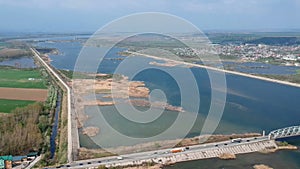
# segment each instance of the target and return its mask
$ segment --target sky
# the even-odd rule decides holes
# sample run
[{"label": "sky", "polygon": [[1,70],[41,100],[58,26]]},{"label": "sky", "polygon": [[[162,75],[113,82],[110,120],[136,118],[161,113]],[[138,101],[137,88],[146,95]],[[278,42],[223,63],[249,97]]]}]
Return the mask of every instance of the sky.
[{"label": "sky", "polygon": [[110,22],[121,17],[135,13],[142,12],[162,12],[171,14],[185,19],[192,23],[202,30],[248,30],[261,31],[284,30],[300,30],[300,0],[0,0],[0,32],[17,32],[93,32]]}]

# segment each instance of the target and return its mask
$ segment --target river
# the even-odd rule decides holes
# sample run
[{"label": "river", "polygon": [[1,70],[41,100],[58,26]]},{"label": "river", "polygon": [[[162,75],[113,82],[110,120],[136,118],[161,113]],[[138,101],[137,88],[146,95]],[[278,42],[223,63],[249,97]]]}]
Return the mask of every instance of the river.
[{"label": "river", "polygon": [[[226,74],[227,86],[227,98],[225,108],[222,119],[217,128],[214,134],[226,134],[252,132],[261,132],[265,130],[268,132],[274,129],[300,124],[300,106],[299,102],[300,94],[300,88],[269,82],[231,74]],[[267,164],[275,168],[300,168],[300,155],[299,151],[283,151],[270,155],[261,154],[257,153],[245,155],[239,155],[237,160],[231,161],[224,161],[216,159],[204,160],[180,163],[166,168],[251,168],[254,164],[259,163]],[[165,92],[168,98],[168,102],[173,105],[179,105],[180,101],[180,91],[178,86],[172,77],[158,69],[146,70],[138,74],[134,79],[144,81],[149,90],[160,89]],[[169,115],[149,131],[146,125],[147,132],[140,127],[128,124],[128,121],[121,119],[113,106],[95,107],[86,107],[86,113],[93,117],[94,112],[99,108],[103,110],[102,112],[107,115],[111,123],[115,125],[115,128],[127,134],[134,134],[142,137],[156,134],[167,125],[176,117],[176,114]],[[191,68],[199,87],[200,99],[200,106],[199,115],[194,126],[188,134],[189,137],[200,135],[199,133],[209,109],[211,96],[211,91],[209,79],[206,70],[199,68]],[[55,47],[59,49],[61,53],[60,55],[50,55],[53,66],[59,69],[73,69],[76,60],[82,46],[79,42],[50,43],[42,42],[37,45],[48,47]],[[105,73],[109,73],[113,72],[115,67],[122,61],[118,60],[104,60],[98,71]],[[97,147],[88,137],[81,135],[80,140],[81,146],[93,148]],[[154,61],[148,58],[132,57],[131,59],[138,64],[144,61]],[[96,117],[88,120],[86,125],[98,123],[100,119]],[[110,56],[118,57],[117,53],[123,49],[116,48],[111,51]],[[273,73],[282,72],[277,69],[285,69],[285,66],[277,67]],[[181,67],[170,67],[166,69],[180,71]],[[101,134],[105,134],[109,140],[109,133],[105,133],[105,128],[101,128]],[[267,74],[272,74],[272,67],[268,70]],[[283,74],[290,72],[294,74],[294,70],[289,70]]]},{"label": "river", "polygon": [[52,133],[50,139],[50,153],[51,153],[50,157],[52,160],[55,154],[56,148],[56,139],[58,127],[59,117],[61,109],[61,95],[62,94],[58,93],[57,98],[55,110],[54,120],[52,128]]}]

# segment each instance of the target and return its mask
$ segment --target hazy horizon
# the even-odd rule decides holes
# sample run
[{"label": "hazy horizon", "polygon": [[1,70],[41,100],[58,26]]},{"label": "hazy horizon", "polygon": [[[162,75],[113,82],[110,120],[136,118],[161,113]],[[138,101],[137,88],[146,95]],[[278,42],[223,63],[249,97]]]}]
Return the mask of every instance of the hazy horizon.
[{"label": "hazy horizon", "polygon": [[0,0],[0,17],[3,22],[0,23],[0,32],[94,32],[106,24],[121,17],[135,13],[148,12],[160,12],[172,14],[185,19],[197,26],[200,30],[207,31],[266,31],[289,31],[300,30],[300,23],[296,21],[300,15],[300,1],[296,0],[267,0],[263,1],[259,0],[250,0],[246,1],[236,0],[204,0],[200,1],[192,0],[185,1],[175,0],[164,0],[166,1],[156,0],[151,1],[141,0],[137,1],[131,0],[113,0],[109,1],[95,0],[88,0],[84,1],[76,0],[39,0],[28,0],[24,1],[16,0]]}]

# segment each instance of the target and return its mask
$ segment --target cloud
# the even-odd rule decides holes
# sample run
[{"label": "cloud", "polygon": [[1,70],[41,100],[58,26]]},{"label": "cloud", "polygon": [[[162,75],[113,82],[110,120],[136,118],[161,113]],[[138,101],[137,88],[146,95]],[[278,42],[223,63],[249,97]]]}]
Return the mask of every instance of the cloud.
[{"label": "cloud", "polygon": [[256,0],[249,0],[245,1],[241,0],[220,0],[202,1],[190,0],[192,1],[188,1],[182,2],[180,6],[182,6],[187,12],[204,13],[229,13],[234,14],[238,13],[241,14],[257,12],[257,10],[261,10],[260,1]]},{"label": "cloud", "polygon": [[[119,17],[138,12],[165,12],[182,17],[192,22],[196,25],[206,29],[226,29],[279,28],[300,28],[300,22],[295,22],[300,14],[300,0],[184,0],[129,0],[0,0],[0,19],[4,19],[8,22],[0,24],[1,28],[9,29],[18,27],[22,28],[27,27],[39,28],[43,25],[47,24],[52,26],[54,23],[68,26],[73,29],[72,25],[77,25],[74,23],[83,22],[88,27],[95,29],[95,27],[108,22]],[[36,23],[27,24],[26,18],[34,19]],[[79,28],[84,24],[80,24]],[[60,29],[61,27],[56,28]]]},{"label": "cloud", "polygon": [[287,5],[300,7],[300,0],[284,0],[286,1],[278,0],[189,0],[185,1],[179,0],[113,0],[0,0],[0,8],[4,6],[15,7],[27,8],[44,9],[53,9],[57,8],[69,10],[85,11],[98,10],[96,11],[110,12],[127,11],[134,12],[153,11],[157,12],[161,11],[166,12],[177,13],[177,11],[186,12],[196,13],[217,14],[249,14],[262,13],[267,10],[275,10]]},{"label": "cloud", "polygon": [[27,8],[46,9],[57,8],[77,10],[98,10],[109,11],[114,12],[111,10],[137,9],[135,10],[156,9],[162,9],[167,5],[171,3],[171,1],[167,2],[168,1],[154,0],[150,1],[146,0],[108,0],[110,1],[104,0],[0,0],[0,6],[18,7]]}]

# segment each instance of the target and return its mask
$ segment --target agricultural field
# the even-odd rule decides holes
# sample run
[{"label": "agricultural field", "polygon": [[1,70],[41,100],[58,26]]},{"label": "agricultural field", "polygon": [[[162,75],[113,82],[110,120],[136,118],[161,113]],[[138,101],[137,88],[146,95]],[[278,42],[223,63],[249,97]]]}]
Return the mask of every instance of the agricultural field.
[{"label": "agricultural field", "polygon": [[34,103],[38,101],[45,101],[47,97],[47,87],[39,69],[17,69],[9,67],[0,67],[0,113],[9,113],[18,107],[25,107],[30,104]]},{"label": "agricultural field", "polygon": [[37,69],[16,69],[4,67],[0,67],[0,87],[20,88],[32,88],[45,89],[47,88],[39,70]]},{"label": "agricultural field", "polygon": [[0,99],[0,113],[9,113],[13,110],[17,108],[15,107],[24,107],[30,104],[33,104],[35,101],[18,100],[12,100]]},{"label": "agricultural field", "polygon": [[23,100],[34,101],[38,101],[42,102],[46,101],[48,93],[48,90],[46,89],[36,89],[18,88],[6,88],[0,87],[0,99],[17,100]]}]

